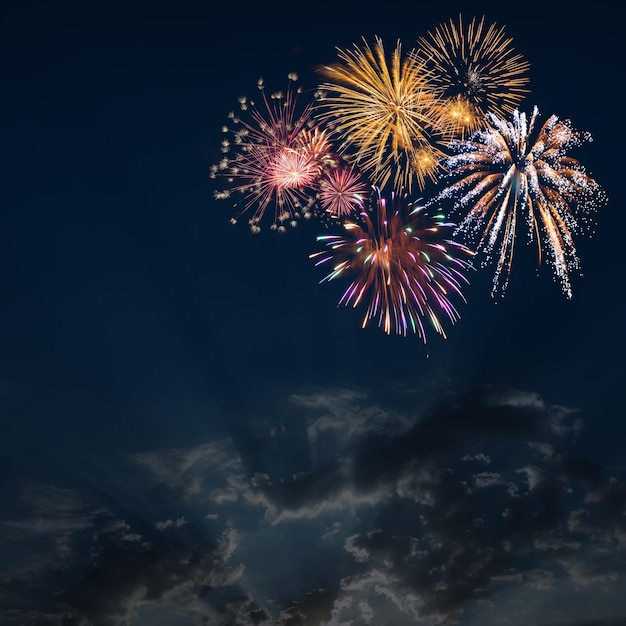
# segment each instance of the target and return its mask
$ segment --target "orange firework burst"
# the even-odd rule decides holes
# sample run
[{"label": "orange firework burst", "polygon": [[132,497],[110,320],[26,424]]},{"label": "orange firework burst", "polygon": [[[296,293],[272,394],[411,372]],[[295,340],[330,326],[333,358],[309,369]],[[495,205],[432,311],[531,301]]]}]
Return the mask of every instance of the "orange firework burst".
[{"label": "orange firework burst", "polygon": [[[231,137],[222,141],[222,150],[225,155],[219,164],[212,166],[212,176],[224,176],[228,185],[226,189],[214,192],[217,199],[230,199],[235,194],[243,194],[244,202],[235,201],[236,215],[231,221],[235,222],[243,213],[250,212],[249,224],[253,233],[260,230],[260,222],[269,206],[273,205],[274,214],[271,228],[284,233],[286,224],[294,225],[301,216],[309,217],[315,198],[314,186],[329,156],[329,145],[325,133],[313,125],[311,102],[298,111],[297,96],[301,90],[289,87],[286,93],[279,92],[267,97],[262,79],[257,83],[262,95],[262,109],[257,108],[255,102],[246,98],[240,98],[241,115],[230,115],[231,125],[222,128]],[[298,78],[291,73],[289,80],[294,81]],[[241,119],[242,114],[248,116],[247,122]]]},{"label": "orange firework burst", "polygon": [[575,159],[567,155],[567,150],[591,139],[591,134],[574,131],[570,122],[551,115],[540,129],[536,129],[538,110],[536,106],[528,120],[526,114],[515,110],[510,121],[488,112],[489,128],[478,131],[468,140],[451,142],[451,148],[457,153],[446,160],[446,165],[453,182],[439,193],[435,201],[452,198],[458,210],[469,210],[457,230],[473,239],[478,234],[477,251],[485,253],[485,264],[498,251],[493,293],[506,289],[511,268],[518,221],[523,220],[528,224],[529,240],[536,238],[540,264],[543,246],[547,249],[548,257],[567,297],[571,298],[572,292],[569,272],[580,267],[573,237],[581,229],[574,210],[584,218],[606,201],[606,195],[598,183],[586,173],[584,167]]},{"label": "orange firework burst", "polygon": [[443,101],[440,113],[440,125],[449,137],[464,137],[484,125],[486,112],[490,111],[500,116],[512,112],[528,92],[529,79],[526,75],[530,66],[512,47],[512,38],[506,37],[504,28],[493,24],[486,26],[484,17],[477,21],[475,17],[465,26],[460,15],[457,25],[453,20],[441,24],[425,36],[417,39],[418,47],[416,51],[419,60],[427,64],[432,73],[432,83],[443,92]]},{"label": "orange firework burst", "polygon": [[364,47],[338,51],[341,62],[319,68],[319,72],[329,80],[320,86],[322,94],[316,114],[340,140],[340,151],[369,176],[376,186],[385,187],[389,182],[396,188],[405,188],[410,191],[415,181],[422,190],[428,179],[435,181],[439,167],[438,158],[443,155],[431,140],[431,134],[436,133],[438,101],[424,62],[413,55],[402,56],[401,44],[398,42],[388,63],[382,40],[378,37],[373,48],[364,40]]},{"label": "orange firework burst", "polygon": [[442,214],[429,214],[422,205],[407,202],[407,195],[399,196],[392,192],[389,204],[377,188],[374,216],[363,205],[360,212],[361,224],[353,221],[342,224],[346,234],[320,236],[317,240],[325,243],[327,249],[309,256],[316,259],[316,266],[331,262],[334,268],[321,282],[351,274],[355,275],[338,304],[357,306],[366,300],[367,304],[362,327],[374,318],[385,333],[407,335],[410,330],[426,342],[427,335],[423,320],[429,320],[436,332],[445,337],[444,327],[439,318],[441,312],[454,324],[460,317],[450,299],[452,293],[464,299],[461,289],[462,282],[467,282],[465,272],[471,267],[468,260],[472,253],[462,244],[445,238],[445,231],[451,231],[454,225],[445,222]]}]

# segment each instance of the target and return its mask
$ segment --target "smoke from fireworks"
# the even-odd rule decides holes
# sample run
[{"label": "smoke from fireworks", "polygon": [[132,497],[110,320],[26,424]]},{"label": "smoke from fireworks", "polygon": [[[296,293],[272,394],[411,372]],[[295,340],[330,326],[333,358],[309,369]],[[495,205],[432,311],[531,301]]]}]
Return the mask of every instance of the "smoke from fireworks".
[{"label": "smoke from fireworks", "polygon": [[569,149],[591,140],[591,134],[574,131],[569,120],[561,120],[555,115],[550,116],[540,129],[536,129],[539,112],[536,106],[530,118],[516,109],[509,121],[488,112],[489,128],[477,131],[469,140],[452,142],[451,147],[456,153],[445,161],[453,182],[438,194],[436,201],[446,198],[456,199],[456,210],[468,212],[459,225],[459,233],[477,241],[476,250],[485,253],[487,263],[493,255],[497,257],[493,294],[499,290],[503,293],[508,283],[519,220],[526,221],[529,240],[536,239],[540,265],[543,247],[548,251],[548,259],[568,299],[572,296],[570,272],[580,267],[573,236],[581,231],[579,220],[573,215],[576,211],[584,220],[595,209],[606,201],[606,196],[597,182],[587,174],[581,163],[567,154]]},{"label": "smoke from fireworks", "polygon": [[425,322],[430,322],[435,331],[445,337],[444,326],[440,318],[445,317],[454,324],[460,317],[450,298],[455,295],[463,300],[462,284],[467,282],[466,273],[470,266],[471,252],[463,245],[446,238],[446,232],[452,232],[453,225],[445,221],[443,214],[431,214],[420,204],[408,201],[408,196],[391,193],[388,200],[376,188],[375,205],[372,212],[362,205],[359,222],[349,221],[343,223],[344,235],[324,235],[317,238],[327,249],[310,255],[317,265],[332,264],[332,270],[321,282],[328,281],[348,276],[354,276],[338,303],[357,307],[363,303],[366,308],[362,324],[363,328],[373,319],[388,334],[407,335],[409,331],[416,334],[426,343],[427,337]]},{"label": "smoke from fireworks", "polygon": [[438,26],[424,36],[418,37],[416,54],[419,62],[424,62],[431,72],[433,86],[443,91],[440,124],[450,138],[467,136],[484,125],[485,114],[489,111],[501,116],[512,112],[527,94],[529,79],[527,75],[530,65],[512,46],[512,38],[507,38],[504,28],[493,24],[486,26],[484,17],[478,21],[474,17],[467,26],[459,15],[458,24],[451,20]]}]

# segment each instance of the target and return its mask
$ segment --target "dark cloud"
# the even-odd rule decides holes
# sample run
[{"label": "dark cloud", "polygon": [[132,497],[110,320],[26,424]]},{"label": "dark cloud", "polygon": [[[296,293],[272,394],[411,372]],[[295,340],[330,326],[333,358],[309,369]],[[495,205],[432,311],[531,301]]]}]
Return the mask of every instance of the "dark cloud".
[{"label": "dark cloud", "polygon": [[312,509],[321,503],[333,502],[345,485],[346,480],[345,473],[339,465],[333,465],[318,469],[317,471],[304,473],[294,476],[292,480],[273,483],[268,475],[256,476],[253,482],[251,497],[255,500],[262,502],[270,509],[285,514]]},{"label": "dark cloud", "polygon": [[236,546],[237,536],[234,530],[226,530],[217,541],[195,544],[163,538],[157,541],[146,541],[132,532],[127,524],[109,517],[91,525],[92,542],[87,552],[88,562],[75,561],[73,569],[49,566],[45,571],[25,573],[21,578],[6,576],[0,581],[0,598],[6,610],[0,614],[0,623],[15,624],[33,623],[49,626],[117,626],[128,623],[136,606],[145,602],[157,602],[168,598],[184,606],[185,600],[205,597],[213,591],[232,586],[243,571],[242,566],[230,566],[229,560]]},{"label": "dark cloud", "polygon": [[514,390],[487,388],[459,397],[447,406],[436,407],[404,434],[386,438],[377,434],[366,436],[357,448],[354,468],[356,484],[361,491],[385,483],[396,495],[395,501],[379,503],[380,528],[348,537],[345,547],[361,565],[361,572],[343,581],[347,591],[366,587],[393,590],[408,613],[443,621],[455,618],[512,582],[535,588],[550,588],[556,578],[570,580],[576,587],[617,579],[618,571],[624,569],[626,505],[624,484],[597,465],[559,450],[559,437],[579,431],[580,425],[566,428],[561,418],[558,434],[553,427],[555,410],[545,406],[537,395],[520,393]]},{"label": "dark cloud", "polygon": [[545,415],[545,408],[540,398],[533,394],[523,393],[503,387],[489,386],[472,391],[429,409],[412,428],[400,435],[390,436],[370,435],[363,438],[358,447],[355,456],[355,481],[360,488],[369,488],[375,482],[396,480],[408,463],[417,460],[421,463],[432,462],[443,455],[458,452],[468,440],[483,437],[529,437],[536,432]]},{"label": "dark cloud", "polygon": [[[244,594],[236,597],[225,604],[223,611],[225,621],[223,626],[239,626],[243,625],[254,626],[259,626],[270,622],[271,618],[268,612],[264,609],[257,606],[250,594]],[[208,619],[206,623],[211,623]]]},{"label": "dark cloud", "polygon": [[580,621],[576,620],[577,621],[557,622],[544,623],[540,626],[624,626],[626,623],[626,612],[624,617],[603,619],[597,619]]},{"label": "dark cloud", "polygon": [[205,555],[209,550],[175,543],[170,544],[143,546],[133,549],[110,545],[100,549],[97,566],[87,571],[76,585],[61,594],[59,598],[95,626],[116,626],[124,619],[130,617],[133,605],[139,602],[160,600],[183,586],[191,585],[195,588],[220,586],[228,581],[228,573],[222,570],[215,571],[215,561]]},{"label": "dark cloud", "polygon": [[324,589],[317,589],[309,592],[301,599],[293,603],[281,612],[278,618],[275,622],[275,626],[317,626],[330,620],[334,603],[338,593]]},{"label": "dark cloud", "polygon": [[[505,596],[526,624],[540,619],[523,600],[529,593],[558,594],[568,590],[616,589],[626,570],[626,488],[621,477],[574,451],[572,445],[582,433],[582,420],[573,409],[547,405],[537,394],[490,386],[440,400],[416,417],[385,409],[380,390],[374,407],[362,393],[323,393],[320,397],[292,396],[291,403],[308,410],[304,427],[311,445],[325,448],[301,461],[307,469],[286,478],[272,475],[256,450],[260,468],[227,438],[185,449],[161,449],[133,455],[133,466],[146,470],[151,482],[176,492],[175,508],[154,519],[145,538],[122,520],[83,505],[74,494],[59,492],[55,507],[44,497],[21,519],[12,520],[13,529],[34,534],[34,511],[45,520],[41,526],[70,555],[81,545],[88,556],[71,568],[7,575],[0,579],[0,598],[5,608],[0,623],[17,624],[21,618],[45,626],[120,626],[142,605],[174,607],[192,623],[225,626],[318,626],[322,624],[477,623]],[[266,445],[273,445],[277,458],[285,446],[288,429],[272,429]],[[44,592],[49,601],[34,602],[33,597]],[[7,605],[11,593],[21,604]],[[220,539],[210,540],[209,526]],[[287,573],[283,582],[277,572]]]}]

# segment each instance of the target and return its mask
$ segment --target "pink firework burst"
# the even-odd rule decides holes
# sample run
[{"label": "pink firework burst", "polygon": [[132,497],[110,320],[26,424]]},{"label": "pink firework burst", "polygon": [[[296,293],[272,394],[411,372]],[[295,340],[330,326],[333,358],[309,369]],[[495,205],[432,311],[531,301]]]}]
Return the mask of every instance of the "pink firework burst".
[{"label": "pink firework burst", "polygon": [[406,201],[408,196],[391,193],[390,202],[377,190],[373,212],[363,208],[360,214],[360,223],[353,221],[343,223],[345,234],[319,236],[318,241],[324,242],[326,249],[311,255],[319,266],[331,262],[333,269],[321,282],[334,280],[347,275],[354,276],[338,303],[357,307],[365,302],[366,308],[362,323],[363,329],[373,318],[386,334],[407,335],[409,331],[416,333],[426,344],[427,334],[424,321],[429,320],[435,331],[445,337],[441,314],[454,324],[460,317],[450,298],[455,295],[463,299],[462,284],[467,281],[466,271],[471,268],[470,259],[472,252],[463,245],[447,238],[445,233],[452,230],[454,225],[446,222],[444,216],[427,212],[424,206]]},{"label": "pink firework burst", "polygon": [[286,224],[296,225],[298,219],[303,216],[308,217],[315,200],[314,184],[321,173],[327,158],[328,142],[323,131],[315,127],[312,117],[312,102],[300,108],[297,99],[302,90],[292,86],[298,77],[291,73],[289,86],[286,92],[278,92],[268,96],[262,79],[257,83],[261,94],[261,108],[246,97],[239,98],[241,114],[230,113],[231,124],[223,127],[223,131],[229,136],[222,141],[223,159],[211,168],[212,177],[224,177],[227,183],[226,188],[214,194],[217,199],[230,199],[241,194],[244,200],[234,200],[235,215],[231,221],[235,222],[246,212],[249,216],[249,224],[253,232],[260,231],[260,223],[269,207],[273,207],[274,213],[271,227],[283,233]]},{"label": "pink firework burst", "polygon": [[323,210],[333,218],[342,219],[354,215],[359,212],[369,193],[368,186],[359,172],[352,165],[340,165],[326,170],[319,181],[318,199]]},{"label": "pink firework burst", "polygon": [[290,190],[298,190],[311,188],[319,175],[320,169],[319,164],[312,155],[304,150],[285,147],[277,152],[269,164],[266,175],[271,185],[278,192]]}]

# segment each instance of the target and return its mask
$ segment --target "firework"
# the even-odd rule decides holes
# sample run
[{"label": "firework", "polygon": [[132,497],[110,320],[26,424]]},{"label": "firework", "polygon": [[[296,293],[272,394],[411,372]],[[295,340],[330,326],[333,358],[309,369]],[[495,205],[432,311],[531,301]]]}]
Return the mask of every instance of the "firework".
[{"label": "firework", "polygon": [[470,266],[468,260],[472,253],[464,245],[445,238],[445,231],[452,231],[453,225],[444,221],[444,215],[430,213],[416,202],[409,203],[406,195],[398,195],[392,192],[389,203],[376,188],[373,213],[362,204],[359,223],[352,221],[343,223],[344,235],[321,235],[317,240],[325,244],[325,250],[309,255],[320,265],[331,262],[333,269],[321,282],[337,279],[347,275],[355,275],[338,304],[357,306],[366,302],[363,328],[373,319],[388,334],[407,335],[409,331],[415,333],[426,343],[427,336],[424,321],[429,320],[437,333],[446,336],[439,316],[443,313],[453,324],[460,318],[449,297],[455,295],[464,299],[461,289],[462,282],[467,282],[465,272]]},{"label": "firework", "polygon": [[359,212],[362,204],[369,193],[369,187],[364,181],[363,177],[352,165],[343,164],[328,168],[320,178],[318,185],[318,200],[323,210],[333,218],[342,219],[353,216]]},{"label": "firework", "polygon": [[[467,213],[459,225],[458,232],[476,241],[475,251],[484,253],[483,265],[497,255],[492,295],[507,288],[511,268],[519,220],[526,221],[529,241],[536,240],[540,265],[542,261],[542,247],[547,250],[548,261],[568,298],[572,297],[570,272],[580,267],[573,236],[581,231],[581,225],[606,198],[604,191],[579,162],[568,155],[568,150],[592,139],[590,134],[574,131],[569,120],[561,120],[554,114],[537,130],[538,110],[536,106],[528,120],[525,113],[515,110],[509,121],[488,112],[489,128],[477,131],[469,140],[452,142],[450,147],[456,153],[445,161],[453,181],[436,196],[435,201],[451,198],[456,200],[456,209]],[[580,220],[574,217],[574,211],[580,215]]]},{"label": "firework", "polygon": [[424,63],[414,55],[403,56],[400,41],[396,46],[388,63],[382,40],[377,38],[372,48],[365,40],[362,49],[356,46],[351,50],[338,50],[340,62],[319,68],[319,72],[328,80],[320,86],[322,96],[316,105],[316,117],[328,125],[330,132],[339,137],[340,151],[370,177],[371,182],[381,188],[391,183],[394,188],[407,188],[410,192],[415,181],[422,190],[428,180],[435,180],[439,167],[438,160],[442,153],[430,136],[436,131],[437,102],[436,91],[431,88],[430,77]]},{"label": "firework", "polygon": [[231,124],[223,127],[223,131],[230,137],[222,141],[222,150],[225,155],[219,164],[212,166],[212,177],[224,176],[228,187],[224,190],[214,192],[217,199],[229,199],[243,194],[243,200],[234,202],[236,213],[231,221],[236,222],[241,215],[248,212],[250,227],[254,233],[260,230],[259,224],[270,205],[275,209],[271,228],[284,232],[286,224],[294,225],[301,216],[308,217],[315,198],[314,185],[324,166],[329,146],[325,133],[314,125],[312,118],[312,102],[298,109],[298,96],[301,91],[292,86],[297,77],[292,73],[287,91],[275,93],[267,97],[263,80],[259,80],[258,85],[261,95],[261,106],[245,97],[239,98],[241,114],[230,113]]},{"label": "firework", "polygon": [[484,17],[478,21],[474,17],[467,26],[459,15],[458,25],[453,20],[441,24],[425,36],[417,39],[417,56],[432,72],[432,84],[442,90],[443,102],[440,112],[440,126],[447,129],[447,136],[464,138],[483,125],[488,111],[501,116],[512,112],[527,94],[529,81],[527,74],[530,64],[514,51],[511,38],[507,37],[504,28],[493,24],[486,26]]}]

